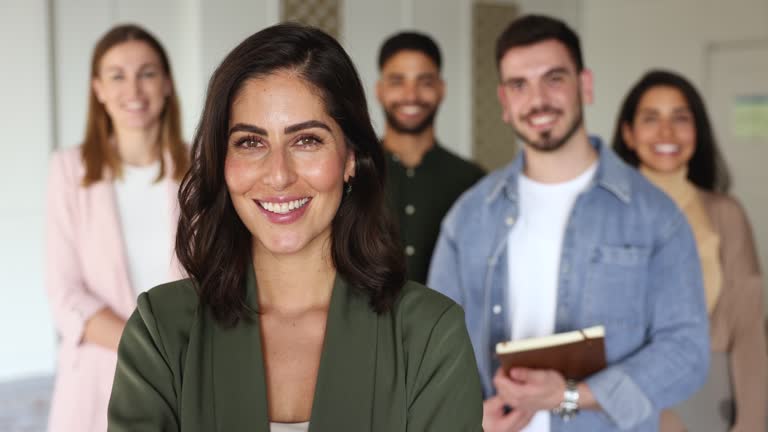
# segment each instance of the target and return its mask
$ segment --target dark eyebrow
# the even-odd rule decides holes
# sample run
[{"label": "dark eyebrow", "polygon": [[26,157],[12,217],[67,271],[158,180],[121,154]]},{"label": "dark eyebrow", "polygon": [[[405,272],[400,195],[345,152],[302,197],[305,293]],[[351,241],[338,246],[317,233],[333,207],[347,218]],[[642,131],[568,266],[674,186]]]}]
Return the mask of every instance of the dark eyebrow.
[{"label": "dark eyebrow", "polygon": [[240,131],[253,133],[259,135],[266,137],[268,135],[266,130],[262,128],[252,125],[242,123],[238,123],[233,126],[229,131],[228,135],[232,135],[235,132],[240,132]]},{"label": "dark eyebrow", "polygon": [[432,72],[426,72],[418,75],[417,76],[417,80],[435,80],[439,79],[438,75]]},{"label": "dark eyebrow", "polygon": [[657,115],[658,114],[658,110],[656,108],[652,107],[642,107],[638,109],[638,113],[647,114],[653,114]]},{"label": "dark eyebrow", "polygon": [[404,78],[404,74],[400,72],[391,72],[384,75],[384,78],[388,80],[401,80]]},{"label": "dark eyebrow", "polygon": [[[284,129],[284,133],[289,134],[302,130],[312,128],[320,128],[332,132],[329,126],[322,122],[317,120],[310,120],[305,122],[300,123],[289,126]],[[257,126],[243,123],[237,123],[229,131],[229,135],[235,132],[248,132],[263,136],[269,136],[266,130]]]},{"label": "dark eyebrow", "polygon": [[549,70],[545,73],[545,76],[549,76],[557,74],[566,74],[568,73],[568,69],[564,67],[556,67]]},{"label": "dark eyebrow", "polygon": [[511,77],[504,79],[501,83],[506,86],[510,86],[516,84],[523,83],[526,81],[525,78],[519,77]]},{"label": "dark eyebrow", "polygon": [[289,126],[284,129],[284,133],[288,134],[296,132],[304,129],[315,128],[319,128],[327,130],[328,132],[332,132],[331,131],[330,127],[326,124],[320,121],[316,120],[310,120],[308,121]]},{"label": "dark eyebrow", "polygon": [[[548,70],[543,74],[544,77],[548,77],[553,75],[562,74],[569,74],[569,69],[563,66],[558,66]],[[514,76],[501,80],[501,83],[508,86],[514,84],[526,82],[526,78],[517,76]]]},{"label": "dark eyebrow", "polygon": [[[155,62],[148,62],[140,65],[138,70],[143,70],[147,68],[155,68],[162,69],[161,65]],[[123,70],[122,66],[113,65],[109,65],[104,67],[104,72],[122,72]]]}]

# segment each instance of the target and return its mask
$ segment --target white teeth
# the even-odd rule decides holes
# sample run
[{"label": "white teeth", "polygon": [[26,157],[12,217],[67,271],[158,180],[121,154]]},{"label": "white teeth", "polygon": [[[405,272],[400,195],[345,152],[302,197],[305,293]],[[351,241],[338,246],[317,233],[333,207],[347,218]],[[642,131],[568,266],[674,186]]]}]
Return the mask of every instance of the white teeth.
[{"label": "white teeth", "polygon": [[666,143],[662,143],[654,145],[655,152],[663,154],[671,154],[676,153],[680,151],[680,146],[676,144]]},{"label": "white teeth", "polygon": [[551,122],[554,121],[555,117],[551,115],[547,115],[545,116],[540,116],[532,117],[530,120],[533,125],[538,126],[546,124]]},{"label": "white teeth", "polygon": [[133,102],[128,102],[124,105],[126,109],[131,110],[140,110],[144,109],[146,105],[144,102],[138,101],[131,101]]},{"label": "white teeth", "polygon": [[410,106],[404,106],[400,108],[400,111],[407,115],[412,115],[420,113],[422,110],[422,108],[418,106],[412,105]]},{"label": "white teeth", "polygon": [[301,198],[303,199],[294,200],[289,202],[277,203],[259,201],[259,205],[266,210],[273,213],[280,214],[285,214],[302,207],[309,201],[309,198]]}]

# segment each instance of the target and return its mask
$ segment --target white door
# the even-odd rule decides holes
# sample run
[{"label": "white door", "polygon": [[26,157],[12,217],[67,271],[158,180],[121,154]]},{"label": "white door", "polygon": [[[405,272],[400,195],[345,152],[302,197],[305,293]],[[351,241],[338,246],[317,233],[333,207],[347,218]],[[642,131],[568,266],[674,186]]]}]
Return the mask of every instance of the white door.
[{"label": "white door", "polygon": [[711,46],[707,53],[708,74],[706,88],[708,107],[713,122],[719,145],[729,167],[733,180],[731,192],[739,199],[745,208],[752,224],[761,259],[761,266],[764,274],[768,274],[768,41],[748,41],[717,44]]}]

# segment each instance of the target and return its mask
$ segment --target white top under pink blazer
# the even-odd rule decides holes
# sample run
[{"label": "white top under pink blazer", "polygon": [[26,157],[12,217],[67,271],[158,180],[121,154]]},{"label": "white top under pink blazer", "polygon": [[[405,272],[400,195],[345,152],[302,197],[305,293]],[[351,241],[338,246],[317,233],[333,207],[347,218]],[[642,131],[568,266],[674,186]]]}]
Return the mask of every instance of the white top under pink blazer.
[{"label": "white top under pink blazer", "polygon": [[[119,216],[117,210],[114,186],[110,176],[87,187],[81,186],[85,171],[79,147],[59,151],[53,154],[50,165],[47,201],[46,230],[46,275],[45,282],[59,339],[58,363],[48,427],[50,432],[103,432],[107,430],[107,410],[117,359],[116,352],[82,341],[85,323],[100,309],[107,307],[126,320],[136,307],[136,293],[131,284]],[[166,175],[161,181],[167,186],[169,211],[157,212],[171,218],[171,235],[167,238],[169,250],[172,250],[178,216],[177,196],[178,182],[172,179],[172,161],[165,157]],[[168,281],[182,278],[175,255],[171,253]]]}]

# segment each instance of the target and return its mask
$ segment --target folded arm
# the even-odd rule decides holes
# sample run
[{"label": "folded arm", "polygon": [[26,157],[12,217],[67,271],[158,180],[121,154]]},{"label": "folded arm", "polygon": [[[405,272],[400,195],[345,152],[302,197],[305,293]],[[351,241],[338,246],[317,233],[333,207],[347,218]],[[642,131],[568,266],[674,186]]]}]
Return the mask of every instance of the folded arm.
[{"label": "folded arm", "polygon": [[63,344],[76,345],[83,342],[95,343],[110,349],[116,350],[124,321],[108,308],[104,301],[88,290],[82,273],[83,265],[77,241],[77,216],[76,189],[81,186],[73,168],[67,165],[64,155],[58,152],[51,159],[47,193],[46,231],[46,285],[55,323]]}]

